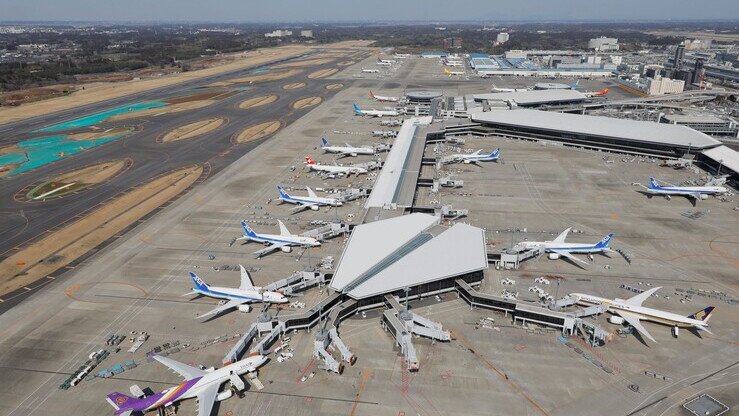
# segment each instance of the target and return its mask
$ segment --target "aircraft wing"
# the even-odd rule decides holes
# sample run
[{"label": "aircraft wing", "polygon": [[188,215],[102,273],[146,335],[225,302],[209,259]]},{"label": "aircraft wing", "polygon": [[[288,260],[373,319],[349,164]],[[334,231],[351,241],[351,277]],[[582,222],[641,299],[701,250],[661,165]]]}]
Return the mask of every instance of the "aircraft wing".
[{"label": "aircraft wing", "polygon": [[628,299],[624,302],[633,306],[641,306],[643,302],[647,299],[654,293],[662,287],[655,287],[650,289]]},{"label": "aircraft wing", "polygon": [[199,369],[166,357],[155,355],[154,354],[153,358],[171,369],[171,370],[180,375],[186,380],[187,380],[202,376],[206,374],[205,372]]},{"label": "aircraft wing", "polygon": [[198,318],[201,318],[212,315],[217,315],[225,311],[238,306],[242,304],[247,303],[251,300],[247,299],[232,299],[225,303],[204,314],[198,316]]},{"label": "aircraft wing", "polygon": [[283,246],[288,245],[285,243],[281,243],[279,244],[272,244],[269,246],[259,250],[253,253],[257,258],[262,257],[262,256],[272,252],[279,249]]},{"label": "aircraft wing", "polygon": [[618,310],[614,310],[617,314],[623,318],[630,325],[637,331],[642,335],[646,337],[652,341],[656,343],[656,341],[646,329],[642,325],[638,316],[629,312]]},{"label": "aircraft wing", "polygon": [[291,214],[297,213],[302,211],[308,209],[313,206],[314,206],[319,204],[312,203],[314,204],[304,203],[299,203],[297,206],[291,209]]},{"label": "aircraft wing", "polygon": [[562,243],[564,242],[567,236],[571,230],[571,226],[570,228],[568,228],[558,235],[553,241],[553,242]]},{"label": "aircraft wing", "polygon": [[565,251],[556,251],[557,254],[559,254],[564,257],[575,262],[579,262],[586,265],[590,264],[580,259],[573,255],[569,252]]},{"label": "aircraft wing", "polygon": [[242,290],[249,290],[254,289],[253,281],[252,280],[250,275],[243,265],[239,265],[240,267],[240,279],[241,279],[239,288]]},{"label": "aircraft wing", "polygon": [[198,406],[198,416],[210,416],[217,396],[220,385],[218,384],[211,384],[199,392],[197,396]]}]

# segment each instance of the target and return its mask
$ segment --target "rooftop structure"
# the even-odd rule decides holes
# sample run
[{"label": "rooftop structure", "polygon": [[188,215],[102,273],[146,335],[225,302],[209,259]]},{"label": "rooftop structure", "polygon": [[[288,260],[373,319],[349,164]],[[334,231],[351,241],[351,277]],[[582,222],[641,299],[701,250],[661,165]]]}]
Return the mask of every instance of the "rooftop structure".
[{"label": "rooftop structure", "polygon": [[574,90],[552,89],[548,90],[539,90],[512,92],[491,93],[477,94],[473,95],[475,101],[481,101],[485,100],[492,101],[496,101],[513,102],[519,106],[537,106],[547,104],[558,104],[582,102],[587,98],[583,93]]}]

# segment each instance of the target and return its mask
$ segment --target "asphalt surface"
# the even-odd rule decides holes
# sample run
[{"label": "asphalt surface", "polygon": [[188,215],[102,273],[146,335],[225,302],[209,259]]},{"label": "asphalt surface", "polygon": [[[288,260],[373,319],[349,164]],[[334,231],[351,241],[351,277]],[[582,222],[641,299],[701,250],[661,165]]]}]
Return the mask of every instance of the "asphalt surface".
[{"label": "asphalt surface", "polygon": [[[234,95],[221,99],[206,107],[163,115],[97,124],[102,129],[127,126],[135,126],[137,130],[123,138],[16,176],[0,179],[0,259],[36,240],[52,229],[72,220],[123,191],[165,173],[194,164],[206,164],[205,175],[213,175],[269,138],[238,144],[232,143],[232,137],[251,125],[273,120],[282,121],[283,128],[314,108],[292,109],[291,104],[300,98],[319,96],[325,100],[340,90],[328,90],[324,86],[336,82],[329,79],[309,79],[307,75],[317,70],[336,67],[336,63],[346,59],[340,57],[329,63],[298,68],[304,72],[285,79],[217,88],[234,91]],[[57,133],[31,133],[36,129],[137,102],[198,94],[210,90],[205,85],[249,74],[257,68],[269,68],[269,64],[250,68],[206,78],[164,89],[150,91],[107,102],[35,118],[0,127],[0,131],[11,131],[0,138],[0,147],[28,139],[49,136]],[[78,193],[44,201],[25,201],[15,195],[56,175],[100,162],[127,158],[133,160],[131,167],[109,180]],[[228,123],[213,131],[194,138],[165,143],[157,143],[157,138],[180,126],[211,117],[225,117]],[[249,109],[239,109],[239,103],[248,98],[271,94],[279,95],[279,99],[273,103]],[[15,296],[28,290],[21,289],[14,293],[4,295],[0,313],[4,312],[27,296]],[[284,90],[281,86],[301,81],[307,84],[304,88]],[[69,133],[79,130],[68,130],[59,133]]]}]

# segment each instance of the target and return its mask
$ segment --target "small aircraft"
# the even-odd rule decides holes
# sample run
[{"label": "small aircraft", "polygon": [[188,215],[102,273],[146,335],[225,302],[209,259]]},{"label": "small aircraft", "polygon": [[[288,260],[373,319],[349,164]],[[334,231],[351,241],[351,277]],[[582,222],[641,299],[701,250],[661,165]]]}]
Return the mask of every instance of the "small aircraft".
[{"label": "small aircraft", "polygon": [[282,187],[277,186],[280,201],[293,204],[297,204],[297,206],[291,210],[291,213],[296,213],[306,209],[310,209],[314,211],[318,211],[319,207],[322,206],[338,207],[343,205],[342,202],[334,198],[318,197],[310,187],[306,187],[308,196],[292,196],[285,191]]},{"label": "small aircraft", "polygon": [[457,71],[449,70],[449,69],[445,67],[443,70],[445,74],[451,77],[452,76],[463,76],[466,74],[465,71]]},{"label": "small aircraft", "polygon": [[252,308],[246,304],[254,302],[271,303],[287,303],[288,299],[283,294],[272,291],[265,291],[260,287],[255,287],[250,275],[242,265],[240,265],[241,275],[241,282],[239,288],[213,287],[202,280],[193,272],[189,273],[190,278],[193,282],[194,286],[191,292],[182,296],[186,296],[197,294],[203,296],[226,300],[227,302],[204,314],[197,317],[202,318],[212,315],[217,315],[228,310],[236,307],[243,312],[249,312]]},{"label": "small aircraft", "polygon": [[663,186],[654,178],[650,176],[650,186],[648,187],[638,183],[635,184],[645,189],[639,192],[645,193],[648,197],[655,196],[663,196],[667,199],[670,200],[672,196],[684,196],[691,199],[694,206],[697,200],[703,200],[707,199],[709,195],[720,195],[728,192],[727,188],[720,186],[684,186],[684,187],[667,184],[670,186]]},{"label": "small aircraft", "polygon": [[398,97],[388,96],[383,96],[375,95],[370,89],[369,94],[370,96],[373,100],[381,102],[398,102],[399,98]]},{"label": "small aircraft", "polygon": [[341,176],[344,175],[349,176],[352,174],[358,175],[361,174],[365,174],[369,171],[367,168],[356,166],[349,166],[329,165],[317,164],[312,158],[305,156],[305,162],[309,169],[310,170],[320,172],[327,175],[337,175]]},{"label": "small aircraft", "polygon": [[376,152],[374,147],[368,146],[357,147],[349,145],[348,143],[343,146],[330,145],[327,139],[324,136],[321,140],[323,144],[319,147],[328,153],[334,153],[339,154],[345,156],[350,156],[355,157],[358,155],[374,155]]},{"label": "small aircraft", "polygon": [[551,241],[538,242],[528,241],[521,242],[516,245],[517,248],[528,249],[543,248],[546,253],[548,253],[548,257],[553,260],[563,257],[575,262],[579,262],[584,264],[588,263],[574,256],[573,253],[588,254],[592,259],[592,254],[611,252],[610,244],[614,234],[610,233],[601,240],[594,244],[572,243],[566,243],[565,240],[572,228],[568,228]]},{"label": "small aircraft", "polygon": [[448,164],[453,163],[476,164],[480,162],[497,161],[500,157],[500,149],[496,148],[492,153],[488,154],[482,154],[483,150],[481,149],[473,153],[469,154],[453,154],[442,158],[442,163]]},{"label": "small aircraft", "polygon": [[621,324],[625,322],[632,326],[635,330],[652,341],[657,342],[640,322],[642,320],[650,321],[677,327],[695,328],[710,333],[708,329],[708,321],[715,309],[713,305],[686,317],[674,313],[643,307],[642,303],[662,287],[655,287],[628,299],[609,299],[578,293],[568,295],[579,304],[585,306],[595,306],[602,305],[607,307],[607,311],[617,316],[610,317],[609,321],[614,324]]},{"label": "small aircraft", "polygon": [[233,241],[240,241],[238,240],[252,241],[268,245],[268,247],[253,253],[257,258],[276,250],[280,250],[286,253],[292,252],[292,247],[298,246],[303,247],[312,247],[319,246],[322,244],[315,238],[291,234],[282,221],[277,220],[280,230],[280,235],[264,234],[258,234],[251,229],[246,222],[242,220],[241,225],[244,231],[244,235]]},{"label": "small aircraft", "polygon": [[374,109],[368,110],[363,110],[358,104],[354,103],[353,108],[355,115],[368,116],[379,117],[388,116],[393,117],[399,115],[399,111],[390,109],[382,110],[378,110]]},{"label": "small aircraft", "polygon": [[381,71],[378,69],[368,69],[362,68],[361,72],[364,73],[378,73]]},{"label": "small aircraft", "polygon": [[243,391],[246,385],[240,376],[244,374],[254,372],[268,360],[266,356],[255,354],[219,369],[202,370],[166,357],[154,355],[153,358],[184,378],[183,383],[147,397],[139,398],[133,397],[117,392],[110,393],[106,397],[107,402],[115,409],[114,415],[124,415],[141,414],[168,406],[174,403],[187,399],[195,398],[198,402],[198,416],[210,416],[215,402],[229,399],[233,394],[232,388],[219,392],[225,382],[230,382],[231,386],[239,391]]}]

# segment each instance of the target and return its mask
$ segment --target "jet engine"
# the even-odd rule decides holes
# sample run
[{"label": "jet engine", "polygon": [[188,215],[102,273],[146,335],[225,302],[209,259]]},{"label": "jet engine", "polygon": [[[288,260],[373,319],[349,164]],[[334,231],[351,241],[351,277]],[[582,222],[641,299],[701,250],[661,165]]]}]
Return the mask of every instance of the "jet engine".
[{"label": "jet engine", "polygon": [[700,194],[700,199],[702,200],[706,200],[708,197],[708,195],[706,194]]},{"label": "jet engine", "polygon": [[280,248],[282,252],[289,253],[293,250],[292,249],[290,246],[283,246]]},{"label": "jet engine", "polygon": [[241,312],[247,313],[251,311],[252,307],[249,305],[247,304],[237,305],[237,309]]},{"label": "jet engine", "polygon": [[624,319],[623,317],[613,315],[609,317],[608,320],[611,324],[619,325],[623,324],[625,320]]},{"label": "jet engine", "polygon": [[548,256],[549,259],[554,260],[558,259],[560,258],[560,254],[556,253],[549,253]]},{"label": "jet engine", "polygon": [[314,211],[318,211],[319,210],[319,206],[317,205],[312,205],[311,204],[310,209]]},{"label": "jet engine", "polygon": [[216,401],[220,401],[219,402],[227,399],[233,396],[233,392],[231,389],[227,389],[217,394],[219,395],[216,396]]}]

